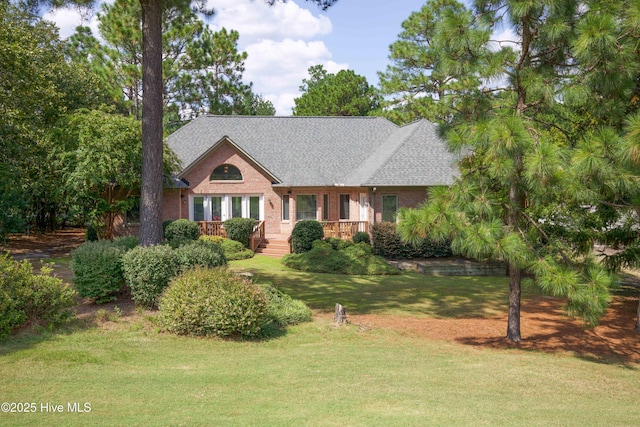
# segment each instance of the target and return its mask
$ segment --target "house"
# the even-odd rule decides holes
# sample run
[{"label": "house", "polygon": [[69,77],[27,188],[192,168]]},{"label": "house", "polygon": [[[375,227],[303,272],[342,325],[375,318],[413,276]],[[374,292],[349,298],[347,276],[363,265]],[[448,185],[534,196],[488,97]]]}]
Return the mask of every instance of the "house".
[{"label": "house", "polygon": [[437,133],[436,125],[424,119],[401,127],[381,117],[313,117],[217,116],[208,115],[197,118],[168,137],[166,141],[182,163],[178,184],[165,190],[163,202],[163,219],[186,218],[217,229],[219,223],[233,217],[251,217],[262,222],[265,237],[289,237],[296,221],[310,219],[324,221],[326,234],[344,236],[359,230],[368,231],[369,224],[393,220],[399,207],[415,207],[427,197],[426,190],[431,186],[452,184],[456,171],[453,157]]}]

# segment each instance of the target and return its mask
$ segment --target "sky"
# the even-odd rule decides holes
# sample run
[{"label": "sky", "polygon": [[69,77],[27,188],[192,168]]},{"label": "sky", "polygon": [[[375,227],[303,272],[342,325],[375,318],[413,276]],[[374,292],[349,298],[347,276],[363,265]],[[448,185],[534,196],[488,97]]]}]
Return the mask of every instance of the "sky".
[{"label": "sky", "polygon": [[[342,69],[351,69],[357,74],[364,76],[370,84],[378,86],[378,71],[385,71],[388,65],[389,45],[396,41],[402,29],[401,24],[413,12],[421,8],[426,0],[340,0],[326,11],[321,11],[313,1],[292,0],[269,7],[261,0],[208,0],[208,6],[214,8],[217,14],[206,23],[214,30],[224,28],[237,30],[240,35],[238,49],[248,53],[244,75],[245,83],[253,82],[254,91],[272,102],[278,115],[290,115],[296,97],[301,95],[299,88],[310,66],[321,64],[332,74]],[[54,22],[60,30],[60,37],[66,38],[73,34],[76,26],[81,24],[90,26],[97,37],[97,21],[91,12],[81,12],[71,7],[47,12],[43,18]]]}]

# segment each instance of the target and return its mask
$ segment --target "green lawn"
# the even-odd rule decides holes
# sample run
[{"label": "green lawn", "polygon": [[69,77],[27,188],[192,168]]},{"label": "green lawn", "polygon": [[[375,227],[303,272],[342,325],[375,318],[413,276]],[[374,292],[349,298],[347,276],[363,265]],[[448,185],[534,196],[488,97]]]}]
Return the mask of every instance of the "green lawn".
[{"label": "green lawn", "polygon": [[[336,328],[326,319],[292,327],[281,337],[259,342],[177,337],[157,332],[152,324],[139,316],[99,325],[77,326],[60,332],[21,336],[0,347],[0,402],[35,403],[36,413],[0,413],[0,425],[40,425],[249,426],[423,426],[427,425],[476,426],[630,426],[639,424],[640,408],[636,401],[640,388],[640,372],[636,366],[599,363],[575,357],[514,350],[490,350],[405,336],[387,329],[362,331],[355,325]],[[253,271],[259,281],[268,280],[295,297],[308,301],[313,308],[331,311],[336,301],[359,313],[388,313],[425,316],[457,316],[470,310],[477,316],[502,310],[506,284],[503,279],[429,278],[411,274],[393,277],[372,278],[301,274],[279,267],[276,261],[259,257],[233,264],[233,268]],[[88,402],[92,412],[69,413],[67,404]],[[63,406],[64,413],[45,412],[47,403]],[[449,308],[438,308],[443,301]]]},{"label": "green lawn", "polygon": [[[270,283],[291,296],[302,300],[313,309],[323,311],[333,311],[337,302],[346,307],[348,313],[363,314],[367,313],[438,317],[484,317],[506,312],[508,300],[508,277],[439,277],[427,276],[413,272],[406,272],[399,276],[349,276],[337,274],[325,274],[305,273],[282,266],[278,259],[258,256],[251,259],[230,263],[232,268],[253,273],[256,281]],[[525,289],[523,293],[524,298],[536,293],[534,289]]]}]

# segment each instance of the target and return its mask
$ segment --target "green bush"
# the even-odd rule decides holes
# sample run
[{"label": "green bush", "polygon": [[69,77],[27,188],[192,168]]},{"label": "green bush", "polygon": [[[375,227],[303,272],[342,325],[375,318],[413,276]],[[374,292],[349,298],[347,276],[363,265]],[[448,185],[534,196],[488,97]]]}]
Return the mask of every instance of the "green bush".
[{"label": "green bush", "polygon": [[353,243],[353,242],[335,237],[329,237],[325,239],[325,243],[326,242],[330,244],[334,250],[339,251],[337,250],[342,250],[354,244]]},{"label": "green bush", "polygon": [[159,245],[145,247],[139,246],[126,253],[123,257],[122,262],[126,284],[130,287],[132,296],[135,303],[148,308],[152,308],[157,306],[159,296],[168,285],[170,280],[179,272],[180,266],[177,254],[169,246]]},{"label": "green bush", "polygon": [[197,240],[199,235],[199,228],[197,223],[186,219],[179,219],[168,223],[164,231],[164,236],[166,240],[171,241],[175,239],[184,239]]},{"label": "green bush", "polygon": [[426,239],[418,246],[411,245],[403,242],[396,230],[396,224],[389,222],[383,222],[372,225],[371,230],[373,238],[373,245],[375,253],[385,258],[392,259],[407,259],[418,258],[447,257],[452,255],[450,242],[438,242]]},{"label": "green bush", "polygon": [[184,237],[177,237],[170,240],[165,241],[171,248],[176,249],[184,245],[186,245],[195,242],[196,240]]},{"label": "green bush", "polygon": [[166,234],[165,236],[167,226],[174,222],[176,220],[174,219],[171,219],[163,221],[162,225],[163,233],[163,237],[166,238]]},{"label": "green bush", "polygon": [[399,270],[395,267],[391,266],[383,259],[374,255],[370,246],[365,243],[352,244],[341,250],[334,250],[329,242],[315,241],[310,251],[300,254],[289,254],[282,258],[282,263],[287,267],[306,272],[327,273],[337,273],[355,275],[382,275],[399,274]]},{"label": "green bush", "polygon": [[234,240],[228,239],[221,236],[200,236],[200,240],[217,243],[221,245],[223,251],[227,261],[236,260],[248,259],[253,257],[254,255],[253,251],[244,247],[241,243]]},{"label": "green bush", "polygon": [[391,275],[400,273],[397,268],[390,265],[383,259],[374,255],[371,246],[366,243],[363,242],[353,245],[341,251],[349,260],[345,269],[344,273],[351,275]]},{"label": "green bush", "polygon": [[224,239],[221,245],[225,255],[228,260],[239,260],[252,258],[254,256],[254,252],[249,249],[245,248],[241,243],[234,240],[228,239]]},{"label": "green bush", "polygon": [[252,218],[232,218],[224,222],[224,228],[228,238],[241,243],[245,248],[249,248],[249,240],[256,222],[256,220]]},{"label": "green bush", "polygon": [[327,273],[343,273],[349,261],[343,252],[333,250],[330,245],[317,244],[312,249],[306,252],[298,254],[289,254],[284,256],[281,262],[287,267],[306,272]]},{"label": "green bush", "polygon": [[268,312],[268,299],[266,293],[248,280],[225,269],[216,269],[197,269],[191,270],[176,278],[161,296],[159,304],[160,313],[158,318],[160,325],[166,330],[179,335],[256,336],[270,320]]},{"label": "green bush", "polygon": [[269,317],[276,326],[283,327],[313,320],[311,311],[302,301],[293,299],[288,295],[269,285],[261,286],[268,297],[268,313]]},{"label": "green bush", "polygon": [[323,239],[324,233],[321,223],[315,220],[303,220],[296,223],[291,235],[292,241],[292,251],[297,254],[303,253],[311,250],[314,241]]},{"label": "green bush", "polygon": [[371,243],[371,242],[369,234],[366,232],[356,232],[354,236],[353,237],[353,243],[356,244],[363,242],[369,245],[370,247]]},{"label": "green bush", "polygon": [[124,236],[113,239],[113,244],[118,247],[122,248],[125,252],[131,250],[139,245],[139,241],[138,237],[129,235],[131,236]]},{"label": "green bush", "polygon": [[124,277],[122,267],[122,260],[125,250],[121,245],[122,241],[117,244],[110,241],[85,242],[72,252],[71,268],[73,275],[73,282],[80,296],[84,298],[91,298],[98,304],[114,300],[117,293],[124,284]]},{"label": "green bush", "polygon": [[181,272],[196,267],[216,267],[226,265],[227,260],[220,244],[215,243],[202,240],[197,240],[181,246],[175,250]]},{"label": "green bush", "polygon": [[85,230],[85,241],[89,242],[94,241],[98,241],[98,236],[97,231],[93,225],[89,224]]},{"label": "green bush", "polygon": [[44,265],[39,274],[33,274],[33,267],[28,261],[24,260],[20,262],[12,260],[7,254],[0,258],[0,340],[6,338],[14,329],[28,323],[35,324],[56,324],[66,320],[72,316],[76,292],[61,280],[51,275],[52,271],[51,267]]}]

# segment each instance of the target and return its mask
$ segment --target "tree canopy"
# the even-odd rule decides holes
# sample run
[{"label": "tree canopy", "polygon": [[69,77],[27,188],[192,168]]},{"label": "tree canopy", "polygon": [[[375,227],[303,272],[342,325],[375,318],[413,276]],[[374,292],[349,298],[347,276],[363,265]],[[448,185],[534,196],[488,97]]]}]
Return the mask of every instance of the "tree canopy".
[{"label": "tree canopy", "polygon": [[357,75],[351,70],[342,70],[335,74],[328,73],[321,64],[308,68],[310,79],[304,79],[300,89],[303,94],[299,97],[294,99],[295,105],[293,112],[293,116],[365,116],[379,108],[380,97],[374,87],[369,85],[365,77]]},{"label": "tree canopy", "polygon": [[[568,314],[581,316],[593,325],[605,311],[614,278],[592,255],[593,242],[621,216],[612,206],[625,205],[636,196],[637,176],[632,173],[621,133],[621,114],[601,114],[604,110],[623,111],[629,107],[636,85],[637,71],[625,72],[613,85],[606,77],[622,65],[611,52],[630,62],[629,53],[636,50],[633,35],[624,43],[624,34],[635,34],[637,6],[620,1],[619,7],[607,9],[610,3],[556,0],[547,2],[475,1],[471,10],[455,0],[431,0],[406,20],[398,41],[390,47],[393,64],[380,76],[382,91],[388,96],[387,114],[399,123],[422,117],[438,122],[451,149],[459,155],[460,176],[451,188],[433,190],[423,208],[401,212],[400,228],[406,239],[418,240],[427,236],[452,239],[455,252],[479,259],[498,259],[508,262],[510,281],[509,314],[506,339],[520,341],[520,300],[522,277],[529,276],[547,293],[568,298]],[[495,34],[506,28],[514,32],[514,39],[495,40]]]}]

